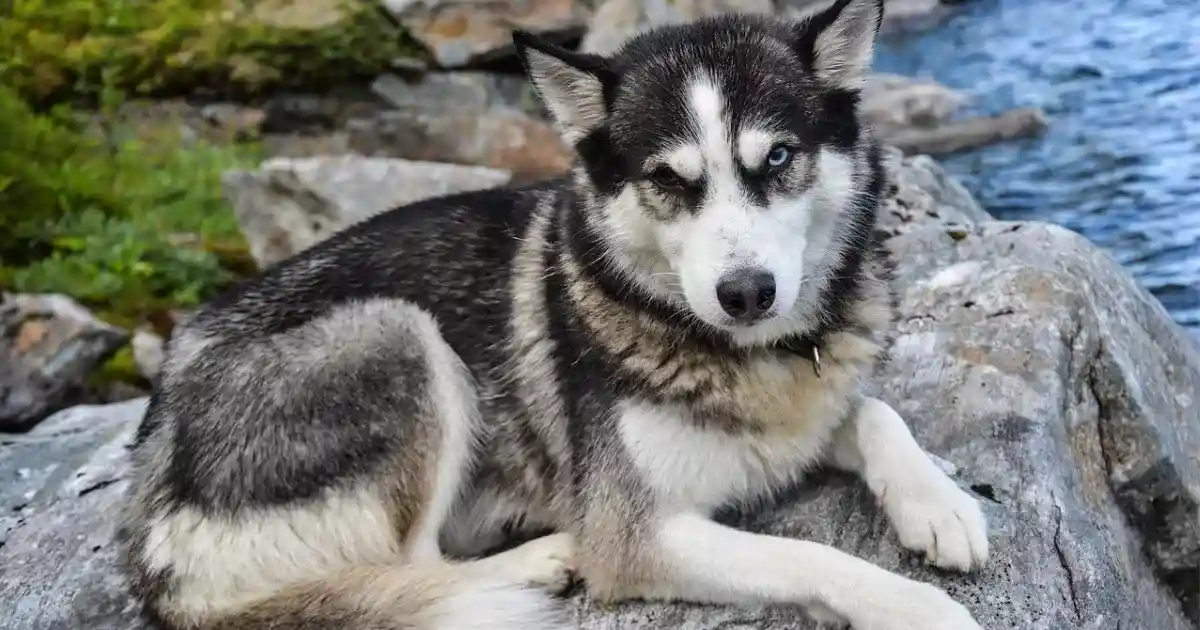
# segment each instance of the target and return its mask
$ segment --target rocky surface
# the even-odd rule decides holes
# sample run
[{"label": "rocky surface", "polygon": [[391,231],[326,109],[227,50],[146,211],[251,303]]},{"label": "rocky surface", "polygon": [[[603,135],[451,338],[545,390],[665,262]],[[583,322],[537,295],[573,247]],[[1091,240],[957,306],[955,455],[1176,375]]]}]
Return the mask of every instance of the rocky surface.
[{"label": "rocky surface", "polygon": [[[1200,552],[1200,421],[1195,410],[1200,390],[1200,351],[1112,258],[1073,233],[1047,225],[994,222],[928,157],[907,157],[894,150],[887,157],[893,183],[883,218],[897,261],[902,314],[894,359],[878,380],[878,393],[906,416],[924,448],[956,465],[958,481],[982,498],[991,526],[993,562],[971,577],[934,570],[900,547],[863,485],[844,475],[818,474],[778,505],[753,514],[727,515],[726,520],[746,529],[825,542],[894,570],[944,586],[978,616],[984,627],[1041,630],[1188,630],[1200,622],[1195,599]],[[2,628],[128,630],[144,629],[115,569],[112,512],[126,486],[128,442],[146,400],[141,399],[118,405],[76,408],[58,413],[26,435],[0,438],[0,520],[0,622]],[[584,630],[631,628],[810,630],[815,627],[794,609],[774,607],[740,609],[635,603],[602,609],[577,596],[572,609]],[[324,178],[324,190],[350,212],[355,202],[373,207],[355,178]]]},{"label": "rocky surface", "polygon": [[653,26],[678,23],[721,13],[773,13],[775,9],[772,0],[605,0],[596,12],[579,47],[580,51],[601,54],[610,54],[622,45],[628,38]]},{"label": "rocky surface", "polygon": [[81,401],[86,377],[129,340],[128,332],[99,320],[80,304],[65,296],[48,294],[0,294],[0,431],[19,431],[27,429],[51,413]]},{"label": "rocky surface", "polygon": [[395,74],[383,74],[374,79],[370,87],[371,91],[396,108],[436,110],[448,107],[454,107],[483,111],[496,107],[513,108],[534,116],[542,115],[543,109],[532,87],[524,75],[462,71],[424,74],[417,78],[407,79]]},{"label": "rocky surface", "polygon": [[[899,572],[940,585],[970,609],[984,628],[1185,630],[1200,622],[1195,605],[1200,527],[1200,421],[1194,407],[1200,388],[1200,352],[1163,310],[1112,258],[1072,232],[1046,225],[988,221],[962,230],[927,223],[889,242],[897,257],[902,315],[892,363],[881,374],[878,393],[908,419],[921,445],[958,466],[958,481],[981,497],[990,522],[993,559],[983,571],[968,577],[931,569],[900,547],[863,485],[843,475],[817,476],[779,508],[733,521],[751,530],[824,542]],[[605,611],[578,600],[579,618],[584,629],[631,628],[814,628],[785,608],[738,610],[635,604]]]},{"label": "rocky surface", "polygon": [[383,113],[376,117],[352,121],[347,127],[349,149],[363,155],[483,166],[511,171],[513,183],[522,183],[565,173],[571,165],[572,157],[559,135],[549,123],[512,108],[495,107],[484,110],[464,107],[453,107],[446,109],[412,108]]},{"label": "rocky surface", "polygon": [[512,53],[511,32],[514,28],[529,30],[550,39],[565,41],[580,36],[590,16],[588,5],[580,0],[501,0],[490,2],[467,0],[384,0],[384,5],[414,37],[428,48],[439,65],[448,68],[460,67],[488,62]]},{"label": "rocky surface", "polygon": [[511,173],[495,169],[386,158],[374,158],[350,155],[301,158],[276,158],[266,161],[256,171],[231,171],[223,178],[223,185],[254,258],[260,267],[266,267],[304,249],[348,225],[395,206],[433,196],[500,185],[510,182]]},{"label": "rocky surface", "polygon": [[931,155],[942,155],[964,151],[1008,140],[1037,137],[1043,134],[1048,126],[1048,119],[1042,110],[1035,108],[1018,108],[993,116],[982,116],[959,120],[943,121],[931,126],[912,126],[881,134],[882,140],[908,153],[917,153]]}]

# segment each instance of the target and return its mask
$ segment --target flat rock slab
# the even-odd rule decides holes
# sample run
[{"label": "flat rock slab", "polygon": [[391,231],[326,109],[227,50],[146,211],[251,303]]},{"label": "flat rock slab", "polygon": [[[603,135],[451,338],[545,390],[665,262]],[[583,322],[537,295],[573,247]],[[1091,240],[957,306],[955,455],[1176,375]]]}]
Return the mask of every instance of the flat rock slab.
[{"label": "flat rock slab", "polygon": [[101,321],[79,303],[66,296],[50,294],[0,294],[0,431],[24,431],[53,412],[80,401],[86,377],[129,340],[130,334],[126,331]]},{"label": "flat rock slab", "polygon": [[390,208],[430,197],[503,185],[511,181],[511,173],[495,169],[389,158],[374,158],[351,154],[347,155],[300,158],[274,158],[266,161],[255,171],[228,171],[223,178],[224,187],[255,260],[264,268],[296,253],[344,228]]}]

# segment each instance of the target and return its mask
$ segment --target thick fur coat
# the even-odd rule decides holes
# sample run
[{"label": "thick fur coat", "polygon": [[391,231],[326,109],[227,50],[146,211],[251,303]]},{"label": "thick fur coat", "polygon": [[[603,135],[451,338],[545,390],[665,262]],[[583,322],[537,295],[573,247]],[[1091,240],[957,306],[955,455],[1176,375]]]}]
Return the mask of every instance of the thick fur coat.
[{"label": "thick fur coat", "polygon": [[[264,629],[543,629],[569,626],[552,595],[576,575],[594,599],[793,604],[861,630],[978,630],[968,611],[939,589],[894,574],[825,545],[737,531],[709,520],[719,508],[770,496],[822,462],[857,472],[872,489],[905,545],[942,566],[969,571],[987,560],[986,526],[978,506],[929,460],[892,408],[861,393],[888,348],[892,309],[885,255],[873,236],[882,179],[877,147],[857,116],[859,92],[882,16],[880,0],[841,0],[801,22],[728,16],[658,29],[635,38],[610,57],[577,54],[517,32],[513,41],[553,120],[579,158],[571,176],[523,187],[454,194],[401,207],[360,223],[218,296],[176,330],[136,446],[137,477],[123,518],[129,574],[147,613],[171,630]],[[534,539],[493,554],[514,536]]]}]

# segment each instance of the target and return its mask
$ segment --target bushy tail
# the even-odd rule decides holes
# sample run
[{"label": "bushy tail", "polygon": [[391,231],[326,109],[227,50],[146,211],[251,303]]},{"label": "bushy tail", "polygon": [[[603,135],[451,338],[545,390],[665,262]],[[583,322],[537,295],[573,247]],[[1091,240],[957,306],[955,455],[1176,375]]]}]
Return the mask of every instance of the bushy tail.
[{"label": "bushy tail", "polygon": [[215,617],[199,625],[200,630],[564,630],[569,627],[562,606],[550,592],[537,586],[518,583],[504,576],[476,570],[470,565],[380,567],[360,568],[344,571],[321,580],[288,588],[236,611]]}]

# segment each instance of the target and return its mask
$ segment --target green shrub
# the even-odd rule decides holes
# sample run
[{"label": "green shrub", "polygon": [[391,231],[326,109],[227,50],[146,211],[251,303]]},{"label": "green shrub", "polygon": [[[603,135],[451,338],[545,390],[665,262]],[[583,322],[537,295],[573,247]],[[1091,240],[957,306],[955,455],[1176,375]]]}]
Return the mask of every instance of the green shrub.
[{"label": "green shrub", "polygon": [[177,135],[161,134],[149,140],[129,139],[113,145],[102,135],[85,133],[74,120],[63,115],[35,115],[10,90],[0,87],[0,203],[4,238],[0,239],[0,288],[24,292],[58,292],[73,296],[113,322],[130,328],[158,311],[195,306],[236,276],[252,270],[239,229],[220,187],[221,172],[231,168],[252,166],[258,158],[252,146],[220,146],[198,141],[186,143]]}]

